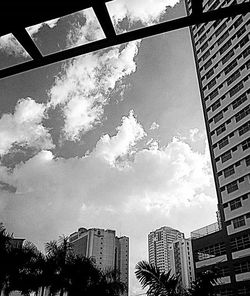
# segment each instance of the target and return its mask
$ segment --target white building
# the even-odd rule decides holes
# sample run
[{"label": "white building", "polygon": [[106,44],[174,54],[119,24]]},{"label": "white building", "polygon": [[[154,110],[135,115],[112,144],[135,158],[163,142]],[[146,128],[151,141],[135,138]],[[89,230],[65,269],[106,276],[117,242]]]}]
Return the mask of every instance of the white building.
[{"label": "white building", "polygon": [[75,253],[86,257],[93,258],[97,267],[103,270],[110,268],[118,270],[120,277],[121,282],[125,283],[128,289],[128,279],[129,257],[129,238],[124,236],[122,237],[116,237],[115,230],[107,230],[95,228],[92,229],[80,228],[77,232],[72,233],[69,238],[71,244]]},{"label": "white building", "polygon": [[165,226],[151,232],[148,236],[148,243],[149,261],[150,263],[155,265],[162,272],[167,272],[171,269],[170,254],[169,248],[172,242],[178,239],[180,239],[184,238],[184,234],[177,230],[166,226]]},{"label": "white building", "polygon": [[193,282],[195,278],[194,269],[193,257],[191,241],[190,237],[189,239],[182,238],[177,240],[176,240],[171,244],[169,248],[170,252],[170,262],[172,274],[178,275],[180,284],[184,289],[190,288],[192,280]]}]

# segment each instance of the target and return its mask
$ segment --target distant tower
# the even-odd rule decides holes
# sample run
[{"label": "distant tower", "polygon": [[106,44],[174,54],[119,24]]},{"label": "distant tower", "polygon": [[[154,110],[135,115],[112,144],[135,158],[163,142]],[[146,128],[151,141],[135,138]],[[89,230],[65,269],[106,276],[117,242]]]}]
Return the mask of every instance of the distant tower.
[{"label": "distant tower", "polygon": [[169,248],[172,242],[178,239],[184,238],[184,234],[177,230],[166,226],[165,226],[149,233],[148,238],[148,243],[149,261],[150,263],[155,265],[162,272],[168,272],[171,268],[170,252]]},{"label": "distant tower", "polygon": [[[88,257],[93,259],[97,267],[103,270],[111,268],[116,269],[119,273],[120,281],[126,284],[128,289],[128,279],[129,257],[129,238],[124,236],[122,237],[116,237],[115,230],[107,230],[95,228],[89,229],[84,228],[80,228],[77,232],[72,233],[69,238],[69,240],[75,253],[83,256]],[[128,295],[128,292],[124,294],[124,295]]]},{"label": "distant tower", "polygon": [[190,288],[191,284],[191,282],[195,280],[193,257],[191,239],[189,238],[190,239],[180,238],[182,239],[175,240],[170,246],[170,260],[171,270],[173,274],[178,275],[181,286],[185,289]]}]

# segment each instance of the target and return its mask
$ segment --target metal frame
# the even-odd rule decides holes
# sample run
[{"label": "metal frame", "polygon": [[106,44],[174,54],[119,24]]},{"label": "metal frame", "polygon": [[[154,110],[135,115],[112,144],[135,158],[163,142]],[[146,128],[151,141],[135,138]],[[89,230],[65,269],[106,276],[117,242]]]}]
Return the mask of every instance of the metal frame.
[{"label": "metal frame", "polygon": [[[66,4],[62,1],[44,0],[39,2],[26,0],[20,1],[17,0],[17,3],[10,3],[6,2],[0,6],[0,36],[10,33],[14,35],[31,57],[32,60],[0,70],[0,78],[3,78],[48,65],[91,52],[138,39],[144,38],[182,28],[227,17],[232,17],[239,14],[244,14],[250,11],[250,2],[234,5],[227,7],[205,12],[202,11],[202,0],[191,0],[192,6],[192,14],[187,16],[151,26],[132,31],[117,35],[116,34],[105,3],[113,0],[83,0],[85,1],[70,0],[70,3]],[[91,7],[93,8],[96,15],[105,34],[106,38],[84,45],[54,53],[49,55],[43,56],[36,46],[27,32],[24,28],[40,23],[69,14],[85,9]]]}]

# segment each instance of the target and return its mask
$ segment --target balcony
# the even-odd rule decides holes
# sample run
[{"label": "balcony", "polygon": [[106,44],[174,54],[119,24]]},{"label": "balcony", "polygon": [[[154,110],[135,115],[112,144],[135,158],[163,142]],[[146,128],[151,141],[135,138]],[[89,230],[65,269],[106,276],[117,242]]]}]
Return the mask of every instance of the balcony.
[{"label": "balcony", "polygon": [[208,235],[219,231],[221,230],[221,228],[218,222],[216,222],[201,228],[193,231],[192,233],[191,231],[191,239],[197,239]]}]

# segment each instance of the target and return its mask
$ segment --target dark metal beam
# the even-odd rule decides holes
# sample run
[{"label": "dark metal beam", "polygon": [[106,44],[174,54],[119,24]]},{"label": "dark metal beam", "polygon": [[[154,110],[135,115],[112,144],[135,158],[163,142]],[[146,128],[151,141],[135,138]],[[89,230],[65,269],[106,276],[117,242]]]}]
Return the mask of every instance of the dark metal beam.
[{"label": "dark metal beam", "polygon": [[13,32],[13,34],[20,43],[25,49],[30,56],[31,56],[33,60],[41,60],[43,57],[39,50],[36,46],[32,40],[30,36],[25,29],[17,30]]},{"label": "dark metal beam", "polygon": [[116,35],[111,19],[106,6],[105,2],[101,2],[98,0],[92,0],[92,6],[97,17],[103,30],[106,37],[107,38],[114,38]]},{"label": "dark metal beam", "polygon": [[[84,54],[95,51],[112,46],[124,43],[138,39],[144,38],[174,30],[201,23],[200,17],[196,18],[193,14],[189,16],[162,23],[152,26],[144,28],[118,35],[114,37],[101,40],[74,48],[53,54],[44,57],[38,61],[31,61],[2,70],[0,72],[0,78],[2,78],[13,75],[40,67],[45,66]],[[231,6],[208,12],[202,13],[202,22],[207,22],[216,20],[227,17],[233,17],[239,14],[244,14],[250,11],[250,3],[243,3],[237,5]]]},{"label": "dark metal beam", "polygon": [[197,17],[201,17],[202,11],[203,0],[191,0],[192,14],[196,16]]}]

